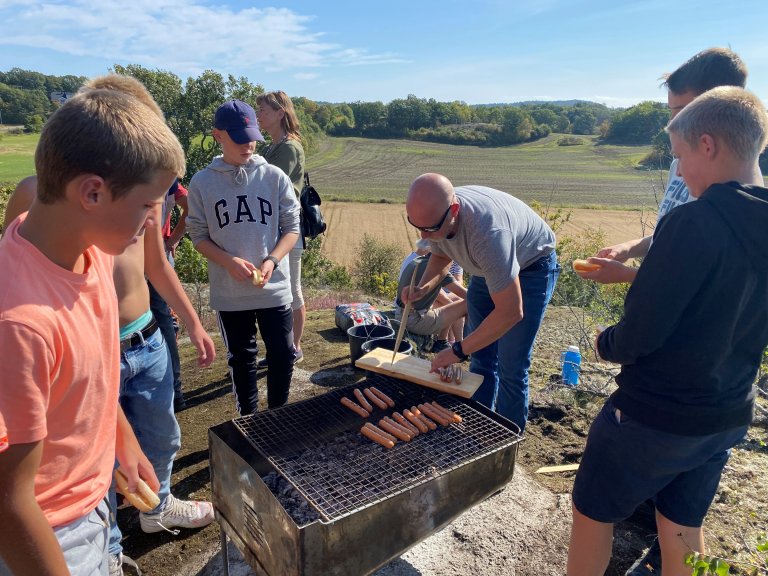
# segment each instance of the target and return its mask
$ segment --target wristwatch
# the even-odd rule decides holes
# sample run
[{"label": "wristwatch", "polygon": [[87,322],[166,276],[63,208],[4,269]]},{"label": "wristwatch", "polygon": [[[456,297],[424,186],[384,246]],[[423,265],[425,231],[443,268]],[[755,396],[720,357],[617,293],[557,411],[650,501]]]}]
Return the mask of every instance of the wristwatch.
[{"label": "wristwatch", "polygon": [[268,256],[264,258],[263,262],[268,261],[268,260],[272,262],[274,266],[275,270],[278,267],[279,263],[278,259],[271,255],[268,255]]},{"label": "wristwatch", "polygon": [[462,345],[460,341],[455,341],[451,347],[452,352],[461,362],[466,361],[469,357],[469,355],[465,354],[462,348]]}]

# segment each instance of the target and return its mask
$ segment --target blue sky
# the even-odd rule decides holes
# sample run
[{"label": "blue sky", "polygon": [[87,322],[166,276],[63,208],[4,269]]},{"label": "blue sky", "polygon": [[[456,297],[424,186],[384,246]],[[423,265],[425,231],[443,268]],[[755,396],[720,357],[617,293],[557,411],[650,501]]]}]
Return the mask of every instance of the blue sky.
[{"label": "blue sky", "polygon": [[207,69],[248,78],[252,83],[321,101],[389,101],[411,95],[443,101],[462,100],[471,104],[528,100],[587,99],[613,106],[628,106],[643,100],[666,100],[658,79],[704,47],[729,46],[741,55],[750,69],[749,88],[768,101],[768,0],[648,0],[633,2],[618,0],[482,0],[478,1],[430,0],[347,1],[129,0],[0,0],[0,71],[16,67],[57,75],[69,74],[91,76],[106,73],[113,64],[136,64],[170,71],[185,79]]}]

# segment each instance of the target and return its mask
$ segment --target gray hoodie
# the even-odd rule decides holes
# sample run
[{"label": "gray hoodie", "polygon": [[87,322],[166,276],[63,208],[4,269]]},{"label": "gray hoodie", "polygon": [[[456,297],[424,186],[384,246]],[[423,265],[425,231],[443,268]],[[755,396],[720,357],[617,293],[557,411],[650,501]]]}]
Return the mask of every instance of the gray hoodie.
[{"label": "gray hoodie", "polygon": [[[229,254],[248,260],[258,267],[278,242],[282,234],[300,232],[300,208],[290,179],[278,168],[269,164],[261,156],[255,155],[242,167],[227,163],[218,155],[208,166],[194,175],[189,185],[187,229],[194,245],[207,238]],[[233,279],[225,269],[209,260],[210,306],[219,311],[233,311],[270,308],[292,303],[290,287],[288,258],[283,258],[264,288],[258,288],[250,282],[239,282]]]}]

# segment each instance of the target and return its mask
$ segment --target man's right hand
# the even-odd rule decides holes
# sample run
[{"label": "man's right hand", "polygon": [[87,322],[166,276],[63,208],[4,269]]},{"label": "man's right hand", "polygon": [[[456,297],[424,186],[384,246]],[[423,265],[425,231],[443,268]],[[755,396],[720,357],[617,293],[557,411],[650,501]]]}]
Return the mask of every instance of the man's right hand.
[{"label": "man's right hand", "polygon": [[251,280],[253,274],[253,270],[258,267],[253,265],[253,263],[238,257],[232,257],[227,266],[227,270],[230,276],[238,282],[242,282],[246,280]]},{"label": "man's right hand", "polygon": [[415,302],[423,298],[426,293],[426,289],[424,287],[414,286],[412,293],[409,286],[405,286],[402,291],[400,298],[404,305],[410,302]]}]

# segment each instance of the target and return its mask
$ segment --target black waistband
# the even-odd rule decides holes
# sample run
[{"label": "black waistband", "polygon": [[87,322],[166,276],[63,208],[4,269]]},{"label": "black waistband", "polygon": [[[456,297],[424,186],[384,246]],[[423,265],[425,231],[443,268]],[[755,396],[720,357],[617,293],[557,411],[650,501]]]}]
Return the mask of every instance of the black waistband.
[{"label": "black waistband", "polygon": [[135,332],[120,341],[120,348],[122,352],[137,345],[141,344],[155,332],[160,327],[153,315],[153,317],[149,324],[139,332]]}]

